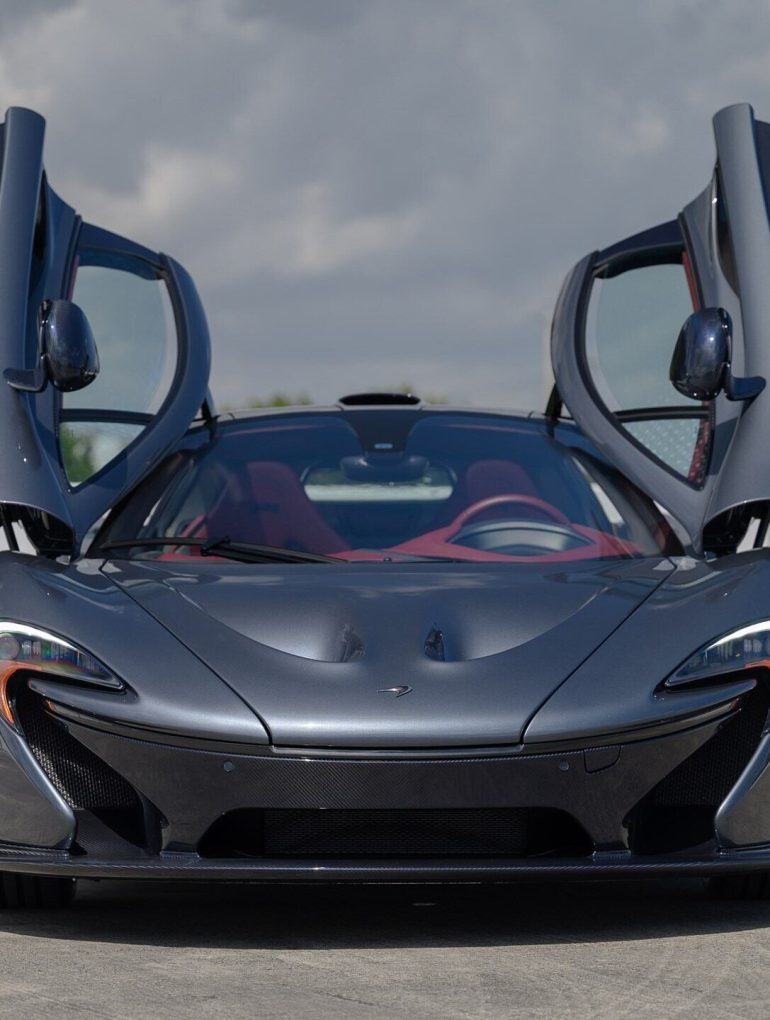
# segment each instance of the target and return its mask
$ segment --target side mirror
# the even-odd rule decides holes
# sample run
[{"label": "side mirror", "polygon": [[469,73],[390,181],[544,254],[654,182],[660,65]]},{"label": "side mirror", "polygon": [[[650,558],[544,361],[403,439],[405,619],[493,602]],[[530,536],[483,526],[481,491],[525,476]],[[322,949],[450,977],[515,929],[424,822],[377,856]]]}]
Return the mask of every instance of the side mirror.
[{"label": "side mirror", "polygon": [[692,313],[684,324],[677,339],[670,367],[670,379],[677,391],[690,398],[700,401],[713,400],[724,388],[730,365],[732,337],[732,325],[729,314],[722,308],[708,308]]},{"label": "side mirror", "polygon": [[765,380],[760,377],[741,378],[731,375],[732,323],[729,315],[723,308],[705,308],[691,314],[684,324],[677,339],[670,367],[670,379],[677,391],[690,398],[700,401],[709,401],[715,399],[723,389],[728,399],[736,401],[751,400],[765,388]]},{"label": "side mirror", "polygon": [[99,371],[99,358],[94,338],[85,314],[79,306],[66,300],[45,300],[40,308],[40,347],[49,378],[54,387],[67,392],[82,389],[95,379]]},{"label": "side mirror", "polygon": [[19,391],[40,392],[44,390],[48,382],[61,391],[75,391],[87,386],[95,379],[99,371],[99,360],[96,346],[90,326],[84,312],[74,303],[61,299],[43,301],[39,313],[39,339],[40,361],[33,369],[4,369],[3,377],[8,385]]}]

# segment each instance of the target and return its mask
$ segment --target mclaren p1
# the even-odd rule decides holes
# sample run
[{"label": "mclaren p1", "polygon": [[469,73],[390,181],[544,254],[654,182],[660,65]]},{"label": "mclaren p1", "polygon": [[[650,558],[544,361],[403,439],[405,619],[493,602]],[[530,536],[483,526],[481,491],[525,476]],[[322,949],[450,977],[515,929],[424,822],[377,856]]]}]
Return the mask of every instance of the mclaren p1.
[{"label": "mclaren p1", "polygon": [[44,121],[30,110],[9,109],[2,127],[0,170],[0,522],[7,547],[0,555],[0,889],[6,905],[63,904],[79,878],[152,878],[263,881],[487,881],[701,875],[722,893],[762,895],[770,873],[770,554],[766,548],[770,494],[770,341],[770,129],[741,104],[715,116],[716,168],[705,190],[673,219],[583,258],[566,278],[552,322],[554,388],[544,414],[427,405],[411,394],[353,393],[331,406],[217,414],[208,387],[210,339],[192,279],[174,259],[82,220],[49,186],[43,167]]}]

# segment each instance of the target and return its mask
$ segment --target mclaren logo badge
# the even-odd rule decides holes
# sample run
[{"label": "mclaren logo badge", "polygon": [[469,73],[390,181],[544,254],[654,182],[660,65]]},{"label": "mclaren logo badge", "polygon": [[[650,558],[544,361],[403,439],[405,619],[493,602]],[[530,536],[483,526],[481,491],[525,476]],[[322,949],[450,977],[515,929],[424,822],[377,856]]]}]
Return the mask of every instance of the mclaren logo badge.
[{"label": "mclaren logo badge", "polygon": [[405,686],[396,686],[384,689],[379,689],[377,693],[389,693],[394,695],[398,698],[411,692],[412,688],[409,686],[403,685]]}]

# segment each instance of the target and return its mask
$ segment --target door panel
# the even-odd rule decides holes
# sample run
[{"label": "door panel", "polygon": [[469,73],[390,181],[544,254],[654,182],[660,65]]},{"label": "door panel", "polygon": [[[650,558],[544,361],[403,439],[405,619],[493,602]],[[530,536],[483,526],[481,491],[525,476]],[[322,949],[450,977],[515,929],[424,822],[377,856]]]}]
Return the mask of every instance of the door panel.
[{"label": "door panel", "polygon": [[[586,349],[587,312],[594,283],[607,273],[622,267],[681,259],[684,239],[676,223],[669,223],[652,232],[645,232],[641,242],[636,236],[606,252],[588,255],[578,263],[563,284],[555,310],[552,332],[552,362],[559,391],[572,416],[607,458],[644,491],[676,516],[691,536],[699,530],[700,503],[698,486],[683,477],[682,468],[688,459],[691,466],[695,458],[695,448],[682,444],[681,430],[689,428],[691,437],[693,414],[699,428],[707,412],[691,401],[689,408],[675,402],[676,391],[671,386],[671,405],[660,408],[610,408],[602,397],[617,405],[621,402],[617,393],[611,394],[607,379],[593,376]],[[660,431],[673,428],[675,453],[660,448]],[[656,391],[655,383],[639,389],[639,395]],[[673,438],[669,432],[665,442],[670,446]],[[675,335],[671,340],[671,353],[675,343]],[[653,428],[659,433],[656,443]]]},{"label": "door panel", "polygon": [[[142,434],[152,415],[158,412],[169,392],[178,359],[178,334],[167,284],[145,260],[127,257],[116,261],[113,252],[93,251],[80,244],[78,248],[71,290],[72,298],[86,314],[98,344],[100,371],[95,381],[85,389],[62,394],[59,439],[63,464],[70,484],[81,484],[90,476],[101,470]],[[126,412],[135,420],[121,420]],[[145,416],[140,423],[136,415]]]},{"label": "door panel", "polygon": [[151,413],[158,411],[168,391],[177,359],[177,334],[171,301],[165,281],[134,271],[130,262],[125,269],[84,263],[82,254],[79,259],[72,299],[85,311],[95,336],[99,338],[100,373],[94,383],[82,390],[63,394],[63,408],[68,411],[83,408],[106,408]]},{"label": "door panel", "polygon": [[[89,528],[154,466],[182,435],[207,399],[210,352],[205,316],[191,277],[172,259],[90,224],[82,224],[78,215],[49,188],[43,169],[44,120],[29,110],[12,109],[0,127],[0,363],[5,377],[0,382],[0,433],[5,438],[0,466],[0,513],[23,524],[39,551],[46,553],[76,552]],[[47,382],[39,392],[25,387],[27,381],[41,378],[42,353],[38,333],[39,308],[45,299],[68,298],[81,303],[90,319],[103,369],[90,388],[64,395]]]},{"label": "door panel", "polygon": [[750,107],[744,104],[721,111],[714,119],[718,166],[706,190],[687,206],[679,218],[581,259],[565,282],[555,312],[552,335],[552,359],[559,393],[579,425],[624,473],[682,522],[696,550],[702,549],[705,526],[715,529],[732,508],[770,502],[770,460],[766,455],[766,438],[770,431],[770,393],[767,389],[750,402],[730,402],[724,393],[705,405],[681,397],[667,379],[677,334],[693,307],[720,306],[729,312],[733,321],[732,374],[770,377],[770,350],[765,325],[770,319],[770,227],[768,223],[770,152],[770,126],[755,121]]},{"label": "door panel", "polygon": [[[610,261],[593,277],[587,308],[584,342],[586,370],[598,397],[615,424],[673,471],[694,482],[692,463],[702,430],[700,420],[689,416],[694,404],[671,386],[668,373],[673,343],[683,322],[693,310],[692,297],[682,258],[674,262],[664,250],[658,257],[667,260],[650,264],[644,257],[638,265],[624,260],[620,272],[613,272],[614,262]],[[685,409],[685,417],[680,417],[680,408]]]},{"label": "door panel", "polygon": [[[71,437],[74,431],[89,443],[89,455],[94,473],[76,485],[68,485],[68,500],[75,537],[79,543],[94,523],[149,471],[183,434],[206,400],[211,355],[205,315],[193,283],[186,271],[170,257],[147,252],[129,241],[86,224],[78,248],[92,261],[94,247],[98,246],[103,269],[112,274],[109,288],[85,293],[96,314],[95,338],[101,354],[100,341],[104,337],[105,361],[103,388],[96,391],[102,372],[93,385],[95,393],[89,398],[89,388],[70,395],[61,411],[58,424]],[[131,311],[129,298],[140,296],[142,304]],[[95,277],[89,274],[87,288],[93,288]]]},{"label": "door panel", "polygon": [[630,268],[616,275],[598,276],[594,279],[589,300],[585,342],[587,364],[596,388],[609,410],[614,411],[635,407],[654,407],[675,404],[689,405],[689,401],[670,386],[668,375],[672,335],[676,336],[682,323],[693,308],[683,266],[681,261]]}]

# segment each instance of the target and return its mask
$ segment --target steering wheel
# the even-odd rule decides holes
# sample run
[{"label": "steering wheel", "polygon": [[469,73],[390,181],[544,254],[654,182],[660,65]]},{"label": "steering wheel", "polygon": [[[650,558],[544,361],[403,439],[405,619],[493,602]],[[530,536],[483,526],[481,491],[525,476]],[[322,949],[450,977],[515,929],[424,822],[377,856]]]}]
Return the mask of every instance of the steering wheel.
[{"label": "steering wheel", "polygon": [[[444,539],[450,544],[467,546],[482,550],[517,556],[546,555],[569,550],[590,544],[586,537],[576,532],[571,522],[560,510],[549,503],[536,497],[522,494],[502,494],[477,501],[462,511],[446,529],[450,537]],[[472,518],[490,508],[506,504],[525,505],[550,518],[550,522],[500,520],[486,522],[468,523]]]},{"label": "steering wheel", "polygon": [[488,509],[499,505],[514,504],[530,506],[544,513],[556,522],[571,528],[571,523],[568,517],[557,508],[540,498],[523,494],[502,494],[481,499],[467,507],[456,516],[449,526],[453,534],[459,532],[471,518]]}]

